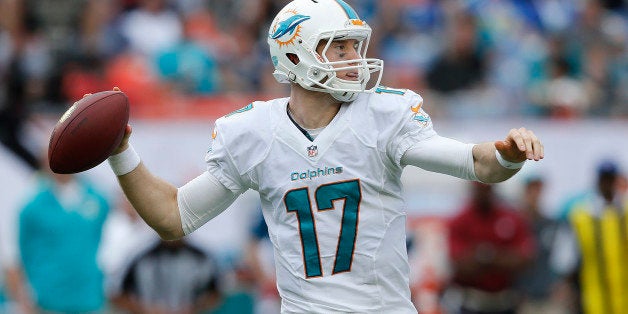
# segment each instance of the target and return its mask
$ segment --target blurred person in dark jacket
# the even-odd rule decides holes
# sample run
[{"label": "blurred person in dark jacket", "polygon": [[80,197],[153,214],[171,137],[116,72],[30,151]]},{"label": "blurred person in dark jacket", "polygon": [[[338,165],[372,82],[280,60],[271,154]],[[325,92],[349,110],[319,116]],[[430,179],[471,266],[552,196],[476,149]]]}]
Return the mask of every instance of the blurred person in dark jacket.
[{"label": "blurred person in dark jacket", "polygon": [[[0,15],[0,20],[6,28],[6,36],[0,33],[1,54],[8,56],[0,63],[0,142],[30,167],[35,170],[40,168],[40,163],[35,153],[30,149],[25,141],[25,126],[31,116],[34,106],[45,101],[46,84],[51,75],[52,63],[49,44],[43,36],[42,26],[32,14],[20,5],[20,1],[8,1]],[[13,12],[12,16],[7,15],[8,12]]]},{"label": "blurred person in dark jacket", "polygon": [[443,94],[450,93],[462,90],[469,90],[477,87],[483,83],[486,70],[485,62],[478,46],[477,37],[477,22],[473,16],[467,13],[460,12],[454,17],[452,17],[449,27],[448,45],[445,51],[435,60],[434,64],[427,73],[427,82],[431,88]]},{"label": "blurred person in dark jacket", "polygon": [[519,314],[533,314],[538,313],[551,314],[568,313],[573,307],[574,298],[570,290],[560,278],[553,259],[556,246],[560,244],[558,234],[561,230],[559,221],[548,217],[544,210],[541,202],[545,188],[545,179],[536,173],[525,178],[522,191],[521,210],[531,227],[537,246],[537,253],[532,264],[519,278],[518,287],[521,291],[523,298]]}]

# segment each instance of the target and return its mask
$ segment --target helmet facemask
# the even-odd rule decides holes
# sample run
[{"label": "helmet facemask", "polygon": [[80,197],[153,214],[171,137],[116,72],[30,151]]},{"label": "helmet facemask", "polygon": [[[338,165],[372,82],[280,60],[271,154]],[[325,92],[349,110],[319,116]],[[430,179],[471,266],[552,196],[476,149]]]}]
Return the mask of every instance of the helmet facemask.
[{"label": "helmet facemask", "polygon": [[[315,41],[317,47],[321,43],[325,44],[320,54],[315,51],[315,61],[310,66],[308,70],[306,79],[309,90],[328,92],[336,99],[344,102],[354,100],[360,92],[371,92],[380,83],[383,64],[382,60],[370,58],[366,58],[367,49],[370,39],[370,32],[345,30],[338,30],[325,33],[321,33]],[[334,41],[353,39],[357,40],[357,44],[356,51],[359,58],[339,61],[329,61],[327,54]],[[339,74],[348,71],[357,71],[357,78],[353,80],[341,78]]]}]

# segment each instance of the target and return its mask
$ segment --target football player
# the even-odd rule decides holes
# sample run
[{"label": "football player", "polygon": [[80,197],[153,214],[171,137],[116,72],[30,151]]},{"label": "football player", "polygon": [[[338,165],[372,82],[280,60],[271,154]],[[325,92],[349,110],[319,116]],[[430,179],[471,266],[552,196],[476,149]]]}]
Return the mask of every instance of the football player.
[{"label": "football player", "polygon": [[514,175],[527,160],[539,160],[544,157],[543,146],[533,132],[524,128],[511,129],[503,140],[478,144],[464,143],[438,135],[433,129],[430,117],[423,109],[423,98],[412,91],[389,88],[380,85],[384,61],[366,57],[372,28],[343,0],[295,0],[286,5],[274,19],[268,33],[268,41],[276,79],[291,86],[290,97],[252,103],[216,121],[211,148],[206,156],[207,171],[183,186],[178,188],[152,175],[127,141],[132,131],[128,125],[125,139],[109,162],[128,198],[145,221],[165,239],[177,239],[192,232],[223,211],[241,194],[249,189],[259,191],[264,216],[274,248],[277,282],[284,313],[328,313],[332,312],[387,313],[417,313],[410,297],[408,264],[405,237],[406,215],[403,207],[401,177],[404,167],[409,165],[461,178],[489,183],[504,181]]}]

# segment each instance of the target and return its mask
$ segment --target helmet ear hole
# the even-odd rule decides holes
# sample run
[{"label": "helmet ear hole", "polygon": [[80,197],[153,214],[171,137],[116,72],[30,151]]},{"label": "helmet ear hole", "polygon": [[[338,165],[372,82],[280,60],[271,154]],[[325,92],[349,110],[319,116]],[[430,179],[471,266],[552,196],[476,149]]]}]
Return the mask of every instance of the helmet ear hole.
[{"label": "helmet ear hole", "polygon": [[286,53],[286,57],[295,65],[296,65],[300,62],[299,58],[296,54],[292,53]]}]

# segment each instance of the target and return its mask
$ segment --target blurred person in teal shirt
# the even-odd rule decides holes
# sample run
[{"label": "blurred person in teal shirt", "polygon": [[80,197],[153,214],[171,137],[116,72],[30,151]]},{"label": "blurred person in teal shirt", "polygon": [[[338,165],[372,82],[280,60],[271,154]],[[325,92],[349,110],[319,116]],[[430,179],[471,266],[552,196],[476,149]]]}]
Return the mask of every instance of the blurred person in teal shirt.
[{"label": "blurred person in teal shirt", "polygon": [[97,254],[101,241],[102,228],[110,208],[106,197],[88,183],[72,175],[53,174],[46,166],[37,176],[33,192],[19,212],[19,239],[18,243],[21,265],[15,266],[14,273],[20,274],[21,282],[14,283],[12,290],[22,295],[18,300],[21,304],[21,308],[43,313],[103,313],[105,306],[105,296],[103,282],[103,274],[97,262]]},{"label": "blurred person in teal shirt", "polygon": [[172,88],[182,93],[192,95],[206,95],[218,92],[221,88],[221,75],[218,62],[211,48],[206,45],[198,38],[194,34],[193,28],[194,28],[193,20],[182,22],[182,26],[184,33],[184,37],[176,44],[167,48],[157,51],[154,56],[154,63],[158,74],[161,79],[170,84]]}]

